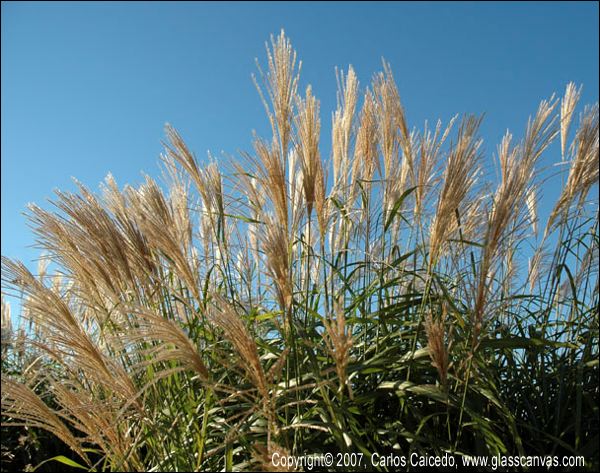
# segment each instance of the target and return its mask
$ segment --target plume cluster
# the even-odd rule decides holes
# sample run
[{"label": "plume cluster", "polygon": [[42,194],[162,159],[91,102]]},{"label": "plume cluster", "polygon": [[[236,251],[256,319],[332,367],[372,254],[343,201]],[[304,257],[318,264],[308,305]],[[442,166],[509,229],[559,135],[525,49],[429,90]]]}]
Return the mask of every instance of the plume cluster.
[{"label": "plume cluster", "polygon": [[[300,66],[290,42],[283,32],[267,45],[267,66],[254,78],[271,126],[269,137],[254,136],[251,150],[227,161],[210,156],[206,162],[196,158],[175,128],[167,124],[162,181],[147,176],[141,185],[119,187],[110,174],[97,194],[78,182],[76,193],[58,191],[49,208],[31,205],[27,216],[43,256],[36,275],[21,262],[2,257],[2,431],[9,433],[46,430],[63,443],[56,453],[89,470],[175,471],[272,469],[274,455],[409,451],[431,456],[444,452],[467,454],[585,455],[587,464],[598,467],[598,105],[585,107],[578,122],[574,120],[582,90],[570,83],[562,100],[544,100],[518,140],[508,131],[498,148],[499,179],[493,179],[480,131],[482,119],[470,115],[420,127],[409,122],[389,64],[363,89],[353,68],[337,71],[338,103],[331,117],[331,153],[324,157],[320,103],[310,86],[300,89]],[[565,181],[549,218],[538,211],[538,202],[547,198],[541,184],[557,178],[540,164],[559,155]],[[11,315],[7,300],[18,302]],[[551,144],[560,135],[560,150]]]}]

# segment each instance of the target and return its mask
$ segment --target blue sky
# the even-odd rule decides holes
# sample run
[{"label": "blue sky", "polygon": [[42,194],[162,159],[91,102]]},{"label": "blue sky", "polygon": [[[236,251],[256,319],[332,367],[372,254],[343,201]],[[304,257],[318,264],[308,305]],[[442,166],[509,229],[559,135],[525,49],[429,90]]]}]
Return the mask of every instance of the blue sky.
[{"label": "blue sky", "polygon": [[[283,27],[303,60],[301,89],[310,83],[321,102],[325,151],[328,147],[331,112],[335,105],[335,66],[354,66],[362,85],[366,85],[385,57],[391,64],[411,125],[421,127],[425,120],[448,119],[455,113],[486,113],[482,131],[487,155],[491,156],[507,127],[521,138],[527,119],[542,99],[563,91],[569,80],[584,85],[582,104],[598,101],[598,3],[374,3],[140,3],[52,3],[2,2],[1,66],[1,255],[19,258],[29,264],[38,254],[22,213],[29,201],[43,204],[55,189],[73,190],[72,175],[94,190],[110,170],[120,184],[141,182],[143,172],[158,177],[164,123],[169,122],[176,127],[199,157],[251,149],[252,129],[263,135],[269,130],[262,106],[251,79],[257,57],[264,64],[264,42]],[[543,188],[544,198],[551,202],[558,191],[556,180]],[[561,159],[555,146],[546,158],[548,163]]]}]

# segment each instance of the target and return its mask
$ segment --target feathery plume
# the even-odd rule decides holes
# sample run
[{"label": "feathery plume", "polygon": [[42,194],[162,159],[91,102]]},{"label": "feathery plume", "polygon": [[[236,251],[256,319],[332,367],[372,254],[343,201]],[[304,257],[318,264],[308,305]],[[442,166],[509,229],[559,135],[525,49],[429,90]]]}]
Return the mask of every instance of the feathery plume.
[{"label": "feathery plume", "polygon": [[486,234],[475,293],[475,303],[473,313],[473,348],[478,347],[479,337],[485,323],[484,315],[494,271],[494,266],[501,252],[503,245],[519,226],[522,218],[523,209],[527,207],[527,196],[531,191],[535,165],[541,155],[558,133],[553,112],[557,104],[551,97],[550,101],[542,101],[534,119],[529,118],[524,140],[517,148],[511,145],[512,137],[508,132],[502,141],[498,153],[501,171],[501,181],[495,194],[487,224]]},{"label": "feathery plume", "polygon": [[137,391],[131,379],[123,368],[105,355],[94,342],[71,309],[60,296],[45,286],[21,263],[2,257],[2,278],[3,284],[19,288],[26,296],[24,302],[31,320],[42,329],[45,338],[44,344],[39,346],[45,350],[60,363],[64,361],[62,357],[68,354],[72,370],[80,369],[99,385],[107,388],[118,394],[124,399],[134,398]]},{"label": "feathery plume", "polygon": [[480,151],[481,141],[477,135],[482,120],[473,116],[469,116],[464,118],[460,125],[456,144],[451,149],[443,176],[443,185],[438,200],[436,212],[431,225],[429,246],[430,250],[430,264],[435,265],[442,253],[448,239],[454,238],[453,234],[458,228],[456,220],[456,212],[464,214],[464,204],[465,200],[476,184],[479,171]]},{"label": "feathery plume", "polygon": [[579,206],[587,195],[592,186],[598,182],[599,176],[599,120],[598,103],[591,107],[586,107],[582,115],[579,128],[571,145],[573,157],[566,184],[551,214],[547,224],[545,233],[547,234],[553,230],[559,216],[565,218],[571,205],[576,202]]},{"label": "feathery plume", "polygon": [[[375,102],[373,95],[370,91],[367,91],[364,98],[363,106],[360,113],[359,126],[356,137],[354,156],[352,171],[352,179],[355,184],[362,180],[366,188],[371,188],[372,184],[372,178],[375,170],[380,168],[380,164],[378,158],[377,146],[378,142],[377,137],[377,128]],[[354,187],[353,192],[358,191]]]},{"label": "feathery plume", "polygon": [[150,356],[150,360],[155,363],[174,360],[178,361],[185,367],[194,371],[200,375],[201,380],[205,381],[209,380],[209,373],[194,343],[177,323],[160,315],[155,314],[144,308],[132,308],[129,312],[133,317],[134,325],[113,334],[113,344],[118,346],[119,340],[126,340],[130,343],[160,342],[150,348],[144,350],[145,354]]},{"label": "feathery plume", "polygon": [[222,330],[225,336],[233,346],[239,358],[239,366],[246,375],[248,379],[254,386],[265,401],[269,399],[269,393],[267,377],[262,366],[255,341],[245,324],[230,303],[220,296],[213,294],[213,302],[208,312],[208,316],[213,323]]},{"label": "feathery plume", "polygon": [[354,69],[350,66],[345,77],[343,71],[336,74],[338,83],[338,103],[337,108],[332,117],[332,147],[333,169],[333,178],[334,186],[344,188],[347,184],[349,167],[350,165],[350,149],[354,117],[356,109],[358,96],[358,82]]},{"label": "feathery plume", "polygon": [[12,380],[2,375],[1,386],[2,396],[1,401],[2,415],[15,420],[3,422],[3,426],[24,426],[44,429],[57,437],[76,453],[87,465],[91,464],[82,446],[83,440],[75,437],[71,431],[56,412],[51,409],[29,386]]},{"label": "feathery plume", "polygon": [[565,158],[566,147],[568,134],[572,119],[574,110],[575,110],[581,94],[581,86],[578,91],[573,81],[566,85],[566,89],[565,94],[561,101],[560,114],[560,126],[561,148],[561,154],[563,161]]},{"label": "feathery plume", "polygon": [[447,380],[448,370],[450,366],[449,353],[452,345],[451,334],[447,334],[446,325],[447,311],[444,304],[441,317],[434,318],[431,312],[427,312],[425,319],[425,326],[428,343],[429,354],[432,361],[432,365],[437,369],[440,379],[440,384],[447,389]]},{"label": "feathery plume", "polygon": [[269,100],[270,106],[254,74],[253,79],[265,107],[272,128],[274,139],[276,136],[279,146],[279,155],[286,156],[291,135],[291,124],[293,112],[293,104],[297,91],[301,61],[298,65],[298,69],[296,73],[296,53],[293,49],[283,30],[276,39],[271,35],[271,47],[266,45],[268,61],[268,69],[266,73],[261,69],[257,59],[256,64]]},{"label": "feathery plume", "polygon": [[350,396],[353,397],[352,389],[347,377],[347,368],[350,358],[350,351],[353,345],[353,337],[350,329],[346,328],[346,319],[344,309],[338,300],[334,304],[334,317],[322,319],[325,330],[322,334],[324,340],[328,351],[334,361],[340,385],[340,391],[347,385]]}]

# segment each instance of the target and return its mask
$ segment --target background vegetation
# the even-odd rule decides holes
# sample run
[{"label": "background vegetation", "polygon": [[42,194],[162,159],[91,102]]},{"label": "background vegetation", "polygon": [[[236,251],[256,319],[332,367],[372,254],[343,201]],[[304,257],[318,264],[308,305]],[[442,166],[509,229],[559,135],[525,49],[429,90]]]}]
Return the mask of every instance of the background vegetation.
[{"label": "background vegetation", "polygon": [[[2,421],[3,469],[40,461],[40,450],[27,458],[16,434],[43,435],[42,456],[93,470],[196,470],[269,469],[272,454],[338,452],[454,455],[583,455],[589,469],[599,466],[598,289],[598,103],[577,114],[579,89],[569,83],[562,98],[543,100],[519,140],[507,133],[495,152],[499,175],[486,167],[478,131],[481,119],[468,115],[419,129],[409,126],[388,64],[363,91],[352,68],[339,73],[338,106],[332,116],[331,156],[327,161],[320,154],[320,107],[310,88],[298,91],[300,62],[283,32],[267,46],[268,62],[256,79],[272,130],[272,137],[254,139],[254,151],[229,162],[200,164],[174,129],[167,125],[163,184],[148,176],[140,187],[119,186],[109,174],[99,196],[80,184],[78,194],[57,192],[52,211],[33,205],[27,214],[43,255],[36,275],[18,261],[2,258],[2,293],[22,297],[18,327],[13,327],[8,306],[2,308]],[[564,186],[551,214],[541,221],[536,214],[537,190],[544,184],[539,159],[554,139],[559,140]]]}]

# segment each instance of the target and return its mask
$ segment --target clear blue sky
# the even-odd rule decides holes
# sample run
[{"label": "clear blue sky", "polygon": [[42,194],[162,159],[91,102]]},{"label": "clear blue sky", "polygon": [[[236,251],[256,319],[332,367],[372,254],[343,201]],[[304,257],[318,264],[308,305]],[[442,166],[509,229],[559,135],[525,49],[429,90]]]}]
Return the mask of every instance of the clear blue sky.
[{"label": "clear blue sky", "polygon": [[[71,175],[94,189],[110,170],[120,184],[141,182],[142,171],[157,177],[165,121],[175,125],[198,156],[251,149],[251,132],[267,133],[267,121],[250,77],[255,70],[255,56],[264,63],[264,41],[284,28],[303,61],[302,90],[309,82],[320,99],[326,145],[329,141],[330,117],[335,104],[335,66],[354,66],[363,86],[380,67],[382,55],[391,63],[411,125],[422,126],[424,120],[447,119],[455,113],[486,113],[482,131],[489,156],[508,127],[521,137],[528,115],[534,112],[540,100],[562,91],[569,80],[584,85],[582,104],[598,101],[598,3],[358,3],[136,3],[50,3],[2,2],[1,41],[1,255],[20,258],[30,265],[38,252],[30,247],[34,240],[21,213],[28,202],[43,203],[55,188],[72,189]],[[559,160],[556,147],[548,159]],[[544,189],[545,194],[556,194],[557,190]]]}]

